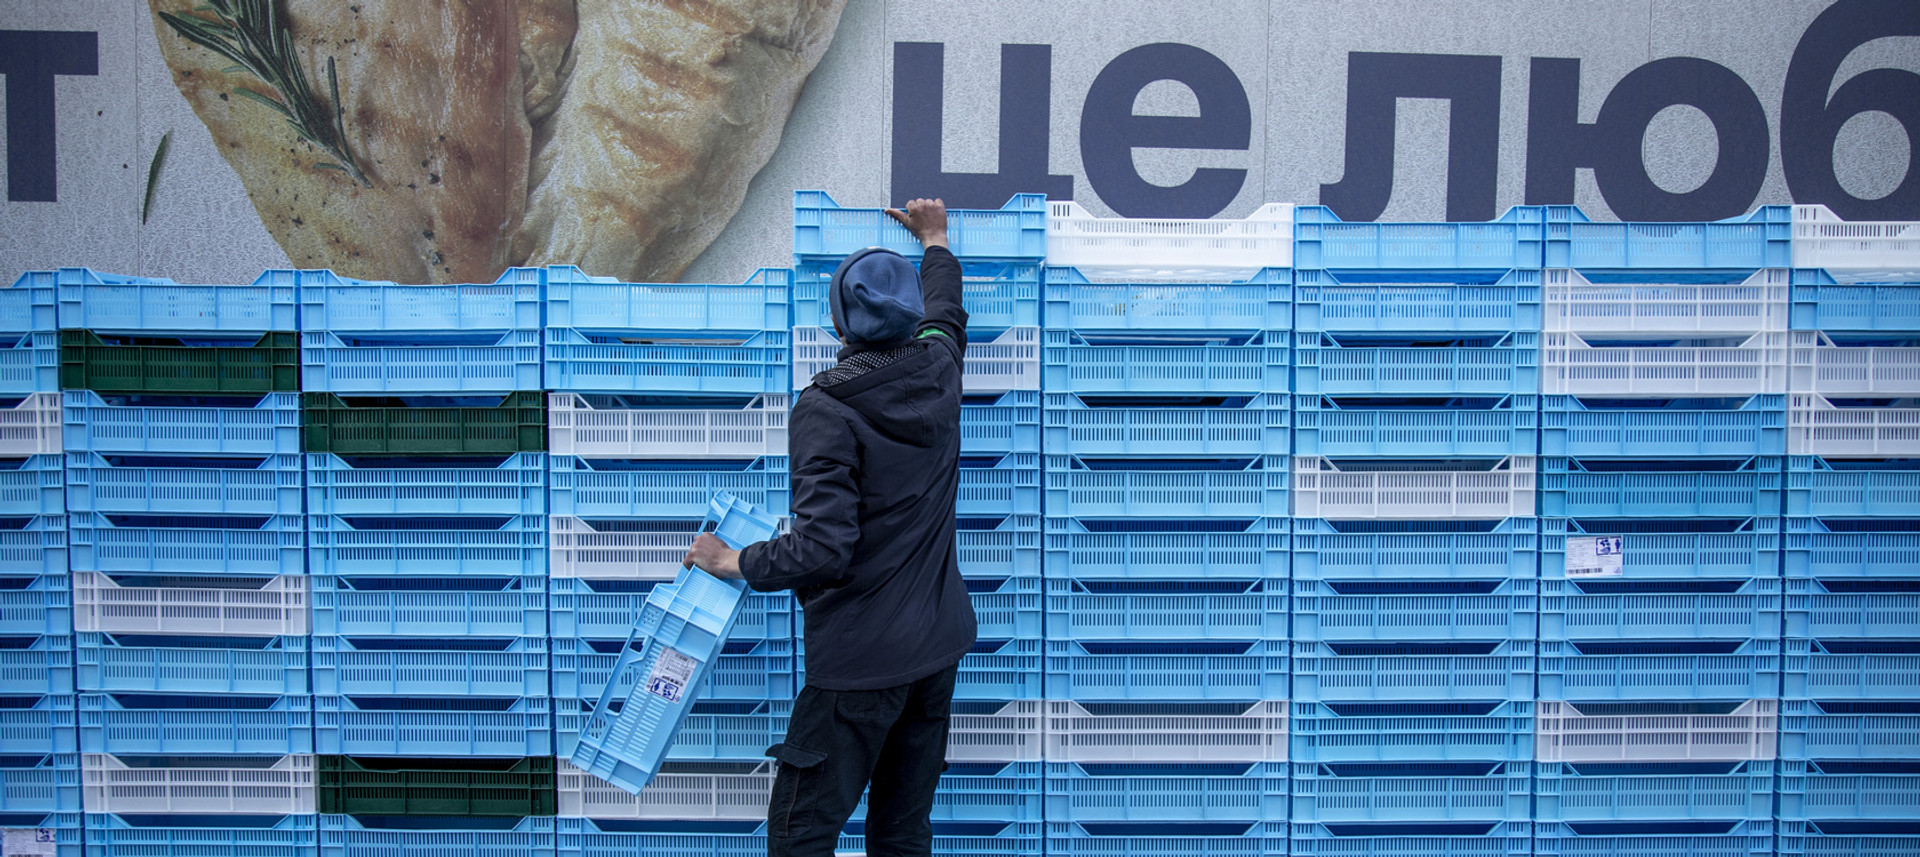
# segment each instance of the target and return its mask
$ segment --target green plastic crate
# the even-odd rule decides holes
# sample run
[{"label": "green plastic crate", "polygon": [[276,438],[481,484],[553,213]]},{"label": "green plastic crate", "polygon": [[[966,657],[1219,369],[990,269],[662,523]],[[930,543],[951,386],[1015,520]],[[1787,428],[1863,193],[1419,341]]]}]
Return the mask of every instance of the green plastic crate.
[{"label": "green plastic crate", "polygon": [[556,763],[554,757],[533,757],[513,759],[323,756],[316,757],[316,799],[319,813],[388,816],[490,816],[499,817],[554,816],[557,805]]},{"label": "green plastic crate", "polygon": [[231,347],[169,342],[166,338],[155,338],[155,344],[109,344],[95,332],[83,329],[61,330],[61,388],[113,393],[250,393],[291,392],[299,390],[300,354],[296,332],[266,332],[252,345]]},{"label": "green plastic crate", "polygon": [[303,451],[343,454],[505,454],[547,451],[545,394],[538,392],[515,392],[505,397],[498,405],[477,407],[421,405],[390,397],[353,397],[355,407],[330,392],[303,394],[302,429]]}]

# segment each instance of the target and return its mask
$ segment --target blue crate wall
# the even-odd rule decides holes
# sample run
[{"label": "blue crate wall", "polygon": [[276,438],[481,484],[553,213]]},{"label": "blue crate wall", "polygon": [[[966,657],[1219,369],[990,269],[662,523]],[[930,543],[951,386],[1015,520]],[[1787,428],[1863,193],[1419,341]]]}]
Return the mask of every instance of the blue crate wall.
[{"label": "blue crate wall", "polygon": [[88,853],[107,854],[132,853],[175,854],[245,854],[263,857],[308,857],[318,845],[316,814],[287,815],[233,816],[190,814],[178,816],[156,815],[123,815],[90,811],[85,818]]},{"label": "blue crate wall", "polygon": [[1544,261],[1546,207],[1518,206],[1508,209],[1498,220],[1481,223],[1345,223],[1326,206],[1300,206],[1295,208],[1295,267],[1351,271],[1393,270],[1467,272],[1495,275],[1514,269],[1538,269]]},{"label": "blue crate wall", "polygon": [[548,389],[588,393],[709,394],[749,395],[786,392],[793,271],[764,268],[742,285],[636,284],[586,276],[568,265],[545,269],[548,313],[544,356]]},{"label": "blue crate wall", "polygon": [[556,819],[548,817],[482,819],[437,816],[395,817],[322,814],[318,816],[318,854],[328,857],[400,857],[410,852],[441,851],[487,857],[553,857],[556,853]]},{"label": "blue crate wall", "polygon": [[1729,270],[1790,267],[1791,263],[1792,224],[1790,210],[1782,206],[1766,206],[1744,216],[1713,222],[1594,222],[1577,207],[1565,205],[1542,206],[1545,222],[1544,265],[1556,268],[1581,268],[1601,271],[1670,270]]}]

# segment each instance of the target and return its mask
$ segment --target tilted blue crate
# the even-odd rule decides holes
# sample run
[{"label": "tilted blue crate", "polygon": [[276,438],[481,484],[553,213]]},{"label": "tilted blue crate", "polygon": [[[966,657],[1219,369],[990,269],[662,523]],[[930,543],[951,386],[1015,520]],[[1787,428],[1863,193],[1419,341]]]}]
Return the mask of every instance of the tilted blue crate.
[{"label": "tilted blue crate", "polygon": [[15,755],[46,753],[73,753],[79,751],[76,728],[76,697],[71,694],[58,695],[0,695],[0,753]]},{"label": "tilted blue crate", "polygon": [[312,745],[317,753],[331,755],[371,755],[437,757],[485,756],[490,757],[552,756],[554,727],[551,700],[544,695],[533,697],[447,697],[313,696]]},{"label": "tilted blue crate", "polygon": [[304,530],[300,516],[204,516],[116,514],[91,513],[68,517],[71,561],[73,571],[197,573],[261,575],[298,574],[304,572]]},{"label": "tilted blue crate", "polygon": [[74,692],[75,637],[71,635],[34,635],[0,637],[0,686],[6,687],[8,692],[37,696],[70,694]]},{"label": "tilted blue crate", "polygon": [[1294,518],[1292,574],[1298,580],[1365,579],[1433,579],[1533,577],[1540,548],[1540,518],[1513,518],[1491,521],[1365,521]]},{"label": "tilted blue crate", "polygon": [[1782,607],[1781,580],[1774,577],[1704,581],[1689,579],[1665,581],[1623,580],[1618,577],[1592,577],[1577,579],[1553,579],[1541,581],[1540,632],[1542,640],[1679,639],[1769,637],[1781,634]]},{"label": "tilted blue crate", "polygon": [[483,637],[546,636],[548,627],[548,579],[543,575],[505,576],[457,575],[444,577],[366,576],[315,574],[310,578],[314,635],[370,636]]},{"label": "tilted blue crate", "polygon": [[[557,639],[568,637],[611,640],[631,631],[643,613],[648,595],[665,581],[602,579],[555,578],[550,581],[552,635]],[[795,605],[792,594],[782,592],[768,593],[749,592],[745,597],[729,637],[738,640],[787,638],[793,634]]]},{"label": "tilted blue crate", "polygon": [[301,419],[299,393],[271,393],[258,396],[184,396],[104,395],[90,390],[69,390],[64,393],[64,443],[68,452],[125,453],[156,453],[263,456],[299,453]]},{"label": "tilted blue crate", "polygon": [[1799,820],[1824,819],[1880,819],[1914,821],[1913,807],[1920,806],[1920,760],[1887,758],[1883,759],[1827,759],[1780,761],[1779,796],[1781,818]]},{"label": "tilted blue crate", "polygon": [[363,816],[319,814],[318,854],[322,857],[402,857],[436,853],[477,857],[555,857],[556,819],[545,817],[487,818],[424,816]]},{"label": "tilted blue crate", "polygon": [[1288,452],[1290,411],[1286,396],[1275,394],[1239,396],[1207,396],[1201,395],[1108,397],[1062,393],[1046,394],[1045,447],[1049,453],[1097,456],[1262,455]]},{"label": "tilted blue crate", "polygon": [[1042,566],[1042,543],[1041,518],[1036,515],[1010,515],[1006,516],[965,516],[956,519],[956,547],[962,575],[968,578],[1030,577],[1040,575]]},{"label": "tilted blue crate", "polygon": [[61,457],[54,455],[34,455],[20,458],[0,458],[0,516],[23,517],[62,514],[65,510],[64,492]]},{"label": "tilted blue crate", "polygon": [[341,456],[325,452],[305,455],[308,513],[320,515],[543,515],[546,511],[546,474],[549,458],[543,453],[520,453],[509,455],[473,456]]},{"label": "tilted blue crate", "polygon": [[1908,639],[1787,638],[1784,693],[1787,698],[1908,700],[1920,698],[1920,641]]},{"label": "tilted blue crate", "polygon": [[309,754],[315,752],[313,696],[271,696],[115,693],[79,695],[80,752],[120,755],[266,755]]},{"label": "tilted blue crate", "polygon": [[549,662],[547,637],[351,637],[319,635],[312,638],[312,668],[314,693],[330,695],[453,696],[499,697],[542,696],[548,692]]},{"label": "tilted blue crate", "polygon": [[78,634],[77,657],[79,687],[84,691],[120,693],[151,692],[222,694],[288,695],[309,693],[307,636],[249,637],[83,633]]},{"label": "tilted blue crate", "polygon": [[1106,579],[1075,574],[1072,578],[1050,577],[1046,582],[1047,638],[1067,640],[1247,640],[1285,637],[1288,618],[1285,582],[1274,578],[1195,580]]},{"label": "tilted blue crate", "polygon": [[73,630],[73,612],[71,579],[68,573],[34,573],[13,577],[11,572],[0,569],[0,591],[0,636],[70,635]]},{"label": "tilted blue crate", "polygon": [[1163,700],[1276,699],[1286,696],[1287,656],[1283,643],[1261,640],[1247,641],[1047,640],[1046,697],[1056,699]]},{"label": "tilted blue crate", "polygon": [[1351,857],[1358,855],[1377,857],[1533,857],[1533,824],[1523,821],[1483,822],[1481,821],[1383,823],[1373,822],[1294,823],[1291,827],[1290,853],[1296,857]]},{"label": "tilted blue crate", "polygon": [[1543,515],[1579,518],[1724,518],[1780,515],[1781,511],[1784,460],[1778,457],[1711,459],[1580,459],[1549,456],[1541,458],[1540,507]]},{"label": "tilted blue crate", "polygon": [[1295,334],[1293,386],[1298,393],[1343,396],[1496,396],[1537,394],[1540,389],[1540,334],[1533,332],[1485,333],[1325,333],[1303,332]]},{"label": "tilted blue crate", "polygon": [[1644,518],[1542,518],[1540,576],[1547,581],[1579,576],[1578,568],[1570,576],[1566,558],[1567,540],[1615,535],[1622,539],[1622,576],[1626,579],[1743,579],[1779,576],[1783,537],[1780,517],[1668,519],[1655,516]]},{"label": "tilted blue crate", "polygon": [[1824,638],[1920,638],[1920,594],[1908,580],[1878,580],[1840,577],[1816,579],[1795,576],[1787,578],[1784,605],[1786,636]]},{"label": "tilted blue crate", "polygon": [[80,757],[76,754],[43,752],[0,757],[0,814],[78,812],[81,806],[80,791]]},{"label": "tilted blue crate", "polygon": [[1041,393],[1036,390],[1013,390],[995,394],[963,395],[960,420],[962,455],[988,455],[1024,452],[1037,453],[1041,451]]},{"label": "tilted blue crate", "polygon": [[1290,759],[1295,762],[1371,762],[1524,761],[1534,758],[1534,702],[1521,700],[1434,701],[1394,701],[1298,702],[1292,703]]},{"label": "tilted blue crate", "polygon": [[[756,700],[791,697],[800,687],[802,677],[793,639],[735,639],[729,635],[708,658],[701,698],[717,700]],[[555,637],[552,690],[554,696],[594,701],[597,693],[620,675],[620,660],[627,651],[628,641],[622,638],[598,639]],[[649,594],[650,604],[675,597],[668,583],[666,592],[657,587]]]},{"label": "tilted blue crate", "polygon": [[1780,758],[1794,760],[1897,759],[1920,760],[1920,700],[1800,699],[1782,699],[1781,706],[1778,753]]},{"label": "tilted blue crate", "polygon": [[1542,267],[1543,213],[1540,207],[1516,206],[1505,211],[1499,220],[1481,223],[1462,222],[1402,223],[1344,222],[1326,206],[1300,206],[1295,209],[1294,265],[1297,269],[1461,271],[1494,272]]},{"label": "tilted blue crate", "polygon": [[1282,268],[1267,268],[1245,280],[1233,282],[1116,282],[1091,280],[1075,268],[1054,266],[1045,269],[1045,325],[1051,330],[1116,331],[1284,331],[1292,326],[1293,271]]},{"label": "tilted blue crate", "polygon": [[1294,412],[1293,453],[1299,455],[1420,458],[1531,455],[1537,451],[1537,395],[1472,397],[1357,397],[1295,396]]},{"label": "tilted blue crate", "polygon": [[544,574],[548,560],[546,516],[308,516],[308,564],[312,574],[446,576],[450,574],[519,576]]},{"label": "tilted blue crate", "polygon": [[304,513],[303,478],[298,455],[240,456],[184,456],[85,452],[66,454],[67,507],[75,512],[129,513],[224,516],[255,516],[298,515]]},{"label": "tilted blue crate", "polygon": [[1542,454],[1552,456],[1593,457],[1733,457],[1780,456],[1786,452],[1786,402],[1784,396],[1753,396],[1718,399],[1587,399],[1571,396],[1545,396],[1540,417]]},{"label": "tilted blue crate", "polygon": [[87,840],[109,854],[150,854],[177,857],[193,854],[263,857],[305,857],[312,854],[317,838],[316,816],[310,815],[150,815],[130,816],[95,813],[86,816]]},{"label": "tilted blue crate", "polygon": [[605,331],[555,327],[547,330],[545,340],[545,379],[548,390],[583,392],[750,394],[788,392],[791,332],[785,331],[760,331],[745,333]]},{"label": "tilted blue crate", "polygon": [[1288,770],[1284,762],[1093,763],[1051,762],[1046,764],[1046,806],[1048,817],[1083,822],[1119,821],[1168,822],[1217,821],[1283,821],[1286,817]]},{"label": "tilted blue crate", "polygon": [[1289,456],[1273,455],[1227,458],[1106,458],[1050,454],[1046,456],[1046,506],[1050,514],[1083,518],[1126,517],[1253,518],[1288,514]]},{"label": "tilted blue crate", "polygon": [[[924,252],[919,242],[880,208],[850,208],[841,206],[823,191],[799,190],[794,195],[794,253],[797,263],[838,264],[844,256],[868,247],[884,247],[916,260]],[[1046,253],[1046,200],[1042,194],[1016,194],[1000,210],[948,210],[950,250],[962,259],[1038,262]]]},{"label": "tilted blue crate", "polygon": [[1544,762],[1537,767],[1535,817],[1541,821],[1643,821],[1673,819],[1720,819],[1765,818],[1771,815],[1776,762],[1768,761],[1590,762],[1586,763]]},{"label": "tilted blue crate", "polygon": [[[1041,312],[1041,266],[1027,262],[981,261],[962,258],[963,303],[968,315],[968,330],[984,332],[1039,325]],[[793,326],[831,328],[833,324],[829,303],[828,289],[839,260],[827,263],[802,264],[794,270]]]},{"label": "tilted blue crate", "polygon": [[1222,331],[1182,331],[1096,332],[1048,328],[1043,333],[1041,388],[1050,393],[1114,394],[1245,395],[1288,391],[1288,343],[1285,333]]},{"label": "tilted blue crate", "polygon": [[1287,853],[1286,823],[1279,821],[1082,821],[1051,819],[1046,825],[1045,854],[1061,857],[1110,857],[1115,854],[1133,857],[1281,857]]},{"label": "tilted blue crate", "polygon": [[251,284],[181,284],[165,278],[133,277],[98,273],[86,268],[62,268],[57,273],[59,328],[122,331],[149,331],[179,333],[198,331],[260,332],[297,330],[298,297],[292,283],[278,282],[273,272],[264,273]]},{"label": "tilted blue crate", "polygon": [[1765,698],[1780,692],[1781,642],[1776,638],[1681,640],[1614,639],[1541,642],[1538,689],[1540,698],[1559,700],[1688,700]]},{"label": "tilted blue crate", "polygon": [[669,460],[661,459],[606,459],[551,456],[549,499],[552,514],[591,517],[687,517],[700,515],[715,492],[725,492],[777,516],[786,514],[790,489],[787,456],[769,456],[753,459]]},{"label": "tilted blue crate", "polygon": [[1881,285],[1877,284],[1838,284],[1824,271],[1815,268],[1792,271],[1791,303],[1791,325],[1794,330],[1861,331],[1920,332],[1920,284]]},{"label": "tilted blue crate", "polygon": [[1096,519],[1046,518],[1045,574],[1050,577],[1074,576],[1158,579],[1250,579],[1283,575],[1287,567],[1290,539],[1286,517],[1250,518]]},{"label": "tilted blue crate", "polygon": [[1358,641],[1294,642],[1293,648],[1291,697],[1296,701],[1348,701],[1523,700],[1533,698],[1536,644],[1531,641]]},{"label": "tilted blue crate", "polygon": [[1791,210],[1784,206],[1765,206],[1747,215],[1714,222],[1593,222],[1577,207],[1569,205],[1544,206],[1546,224],[1544,262],[1546,267],[1591,269],[1601,271],[1659,269],[1669,270],[1785,268],[1791,266]]},{"label": "tilted blue crate", "polygon": [[1521,761],[1391,761],[1387,762],[1294,762],[1292,774],[1292,819],[1302,822],[1519,821],[1531,818],[1533,763]]},{"label": "tilted blue crate", "polygon": [[1541,326],[1541,272],[1533,268],[1487,273],[1438,270],[1378,272],[1302,269],[1294,272],[1296,331],[1402,331],[1430,333],[1444,331],[1539,331]]},{"label": "tilted blue crate", "polygon": [[1920,517],[1920,459],[1875,459],[1857,460],[1796,456],[1788,462],[1786,514],[1793,516],[1838,517]]},{"label": "tilted blue crate", "polygon": [[1913,576],[1911,558],[1920,552],[1920,519],[1878,518],[1826,519],[1794,517],[1786,519],[1785,572],[1790,577],[1904,578]]},{"label": "tilted blue crate", "polygon": [[1383,580],[1362,578],[1345,580],[1294,580],[1291,607],[1293,640],[1359,640],[1534,639],[1535,621],[1540,603],[1536,581],[1529,579],[1483,579]]}]

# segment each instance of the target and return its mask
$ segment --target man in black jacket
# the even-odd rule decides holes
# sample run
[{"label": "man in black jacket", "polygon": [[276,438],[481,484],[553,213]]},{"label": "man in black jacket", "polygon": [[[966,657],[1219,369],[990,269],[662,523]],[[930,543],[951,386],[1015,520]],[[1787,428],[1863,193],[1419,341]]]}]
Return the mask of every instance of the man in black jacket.
[{"label": "man in black jacket", "polygon": [[957,564],[955,524],[962,363],[966,340],[961,265],[948,249],[943,201],[915,199],[903,210],[888,210],[926,247],[918,274],[900,254],[875,248],[850,255],[835,272],[829,293],[833,322],[844,343],[835,366],[817,375],[794,403],[790,424],[792,532],[733,552],[711,534],[698,536],[686,560],[720,577],[743,578],[754,591],[795,590],[805,615],[806,683],[796,700],[786,740],[767,751],[778,763],[769,810],[769,855],[830,855],[862,792],[871,784],[865,842],[869,857],[931,854],[931,808],[944,761],[958,663],[975,642],[975,616]]}]

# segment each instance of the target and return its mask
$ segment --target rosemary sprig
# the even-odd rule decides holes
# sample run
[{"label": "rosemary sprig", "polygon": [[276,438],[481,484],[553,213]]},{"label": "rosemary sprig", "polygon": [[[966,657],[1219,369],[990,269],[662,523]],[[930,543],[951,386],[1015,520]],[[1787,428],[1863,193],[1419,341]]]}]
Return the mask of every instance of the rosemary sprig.
[{"label": "rosemary sprig", "polygon": [[316,97],[298,60],[288,29],[281,24],[274,0],[207,0],[194,11],[211,12],[218,20],[160,12],[160,17],[180,36],[233,62],[233,70],[248,71],[274,90],[280,101],[246,88],[236,88],[232,94],[253,100],[281,113],[295,133],[331,157],[334,163],[315,163],[318,168],[343,170],[363,186],[373,186],[346,147],[346,136],[333,57],[327,58],[327,74],[332,110]]}]

